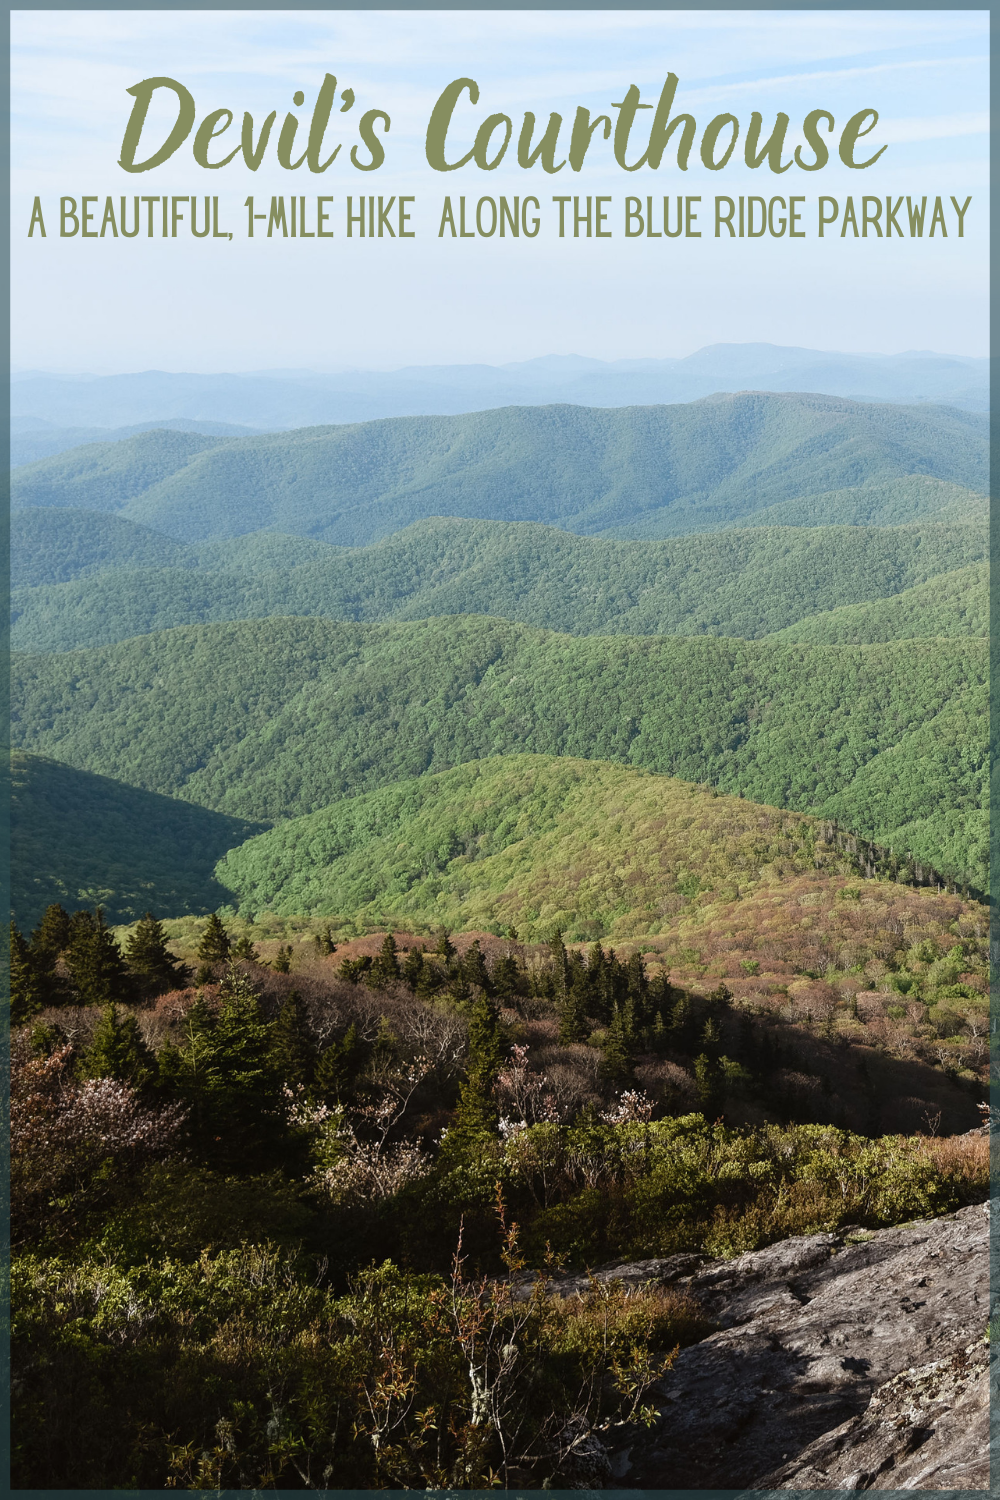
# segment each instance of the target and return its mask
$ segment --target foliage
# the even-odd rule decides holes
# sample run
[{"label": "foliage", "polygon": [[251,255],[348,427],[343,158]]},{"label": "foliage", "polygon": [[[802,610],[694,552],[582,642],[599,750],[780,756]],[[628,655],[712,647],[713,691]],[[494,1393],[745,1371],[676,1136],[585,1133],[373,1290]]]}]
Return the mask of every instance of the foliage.
[{"label": "foliage", "polygon": [[764,804],[836,817],[841,824],[985,889],[985,642],[934,639],[864,646],[788,644],[703,639],[558,636],[479,616],[404,625],[354,626],[316,620],[278,620],[195,627],[82,653],[14,660],[12,734],[24,747],[238,816],[275,820],[315,810],[341,797],[485,756],[527,752],[623,762],[735,792]]},{"label": "foliage", "polygon": [[[806,632],[789,638],[880,640],[901,636],[986,634],[981,602],[984,573],[943,584],[944,600],[935,593],[932,580],[977,563],[986,556],[986,528],[982,523],[729,530],[666,541],[628,542],[585,537],[530,523],[441,518],[419,522],[369,548],[349,549],[310,544],[325,556],[267,572],[253,570],[243,558],[249,538],[213,544],[220,564],[233,561],[217,571],[182,566],[90,572],[78,581],[16,590],[12,599],[13,643],[18,649],[51,651],[96,646],[180,625],[285,615],[318,616],[358,622],[478,613],[577,634],[758,636],[784,629]],[[906,599],[856,616],[852,634],[809,634],[813,614],[901,595]],[[970,589],[976,605],[971,618],[962,606]],[[211,549],[189,549],[194,560]]]},{"label": "foliage", "polygon": [[112,923],[137,919],[152,905],[162,911],[203,913],[222,903],[227,896],[214,880],[212,868],[224,851],[256,829],[253,824],[38,756],[15,753],[11,758],[11,841],[12,909],[22,928],[34,924],[49,904],[102,903]]}]

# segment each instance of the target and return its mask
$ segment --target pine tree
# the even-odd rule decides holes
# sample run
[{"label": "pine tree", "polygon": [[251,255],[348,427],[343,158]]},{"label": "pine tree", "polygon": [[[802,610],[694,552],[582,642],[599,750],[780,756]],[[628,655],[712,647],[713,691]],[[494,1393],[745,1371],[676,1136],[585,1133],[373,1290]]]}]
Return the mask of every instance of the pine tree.
[{"label": "pine tree", "polygon": [[473,1006],[469,1021],[468,1054],[465,1079],[460,1088],[460,1096],[454,1130],[456,1141],[467,1140],[483,1133],[495,1133],[498,1121],[498,1113],[494,1093],[502,1059],[499,1014],[493,1002],[483,993]]},{"label": "pine tree", "polygon": [[149,911],[136,925],[126,944],[126,962],[143,997],[149,998],[183,986],[189,977],[187,968],[176,961],[166,946],[166,937],[161,923]]},{"label": "pine tree", "polygon": [[568,963],[566,950],[561,931],[557,930],[549,941],[548,946],[552,957],[556,991],[560,996],[566,988]]},{"label": "pine tree", "polygon": [[390,931],[384,938],[380,952],[373,963],[365,978],[365,983],[372,989],[383,989],[399,981],[401,974],[397,946],[393,935]]},{"label": "pine tree", "polygon": [[155,1061],[141,1034],[136,1017],[127,1012],[119,1018],[116,1007],[112,1002],[104,1007],[102,1016],[84,1060],[84,1072],[91,1078],[108,1078],[143,1087],[154,1077]]},{"label": "pine tree", "polygon": [[213,912],[208,919],[197,950],[197,956],[204,964],[209,966],[226,962],[230,955],[231,941],[217,913]]},{"label": "pine tree", "polygon": [[291,972],[291,960],[293,953],[292,945],[280,945],[271,965],[274,971],[278,973],[287,974]]},{"label": "pine tree", "polygon": [[436,955],[442,958],[449,967],[458,951],[450,939],[450,933],[448,929],[442,928],[439,935],[437,944],[434,951]]},{"label": "pine tree", "polygon": [[719,1060],[702,1053],[695,1059],[694,1068],[701,1110],[709,1121],[717,1118],[721,1109],[723,1094],[724,1075]]},{"label": "pine tree", "polygon": [[499,1006],[511,1006],[517,996],[520,973],[517,962],[513,955],[502,956],[495,964],[492,975],[493,992]]},{"label": "pine tree", "polygon": [[616,1004],[613,1011],[603,1047],[602,1071],[605,1077],[614,1081],[621,1081],[631,1077],[631,1056],[622,1013]]},{"label": "pine tree", "polygon": [[[99,906],[94,913],[75,913],[70,925],[70,944],[66,951],[66,962],[81,1003],[88,1005],[103,1005],[116,1002],[125,1002],[133,998],[134,986],[119,947],[104,920],[103,910]],[[84,915],[89,919],[85,922],[76,920]]]},{"label": "pine tree", "polygon": [[567,991],[559,1007],[559,1040],[564,1046],[587,1040],[590,1033],[587,1017],[585,988],[580,984],[574,984]]},{"label": "pine tree", "polygon": [[492,989],[490,979],[480,947],[479,940],[475,939],[463,957],[462,966],[464,977],[468,983],[490,993]]},{"label": "pine tree", "polygon": [[330,1103],[337,1102],[348,1090],[362,1064],[365,1050],[359,1038],[356,1025],[352,1022],[342,1039],[330,1043],[321,1054],[315,1072],[315,1089],[319,1098]]},{"label": "pine tree", "polygon": [[419,987],[424,965],[424,950],[422,946],[418,946],[411,949],[403,962],[401,969],[402,978],[412,992],[416,993]]},{"label": "pine tree", "polygon": [[22,1025],[44,1007],[44,986],[39,977],[29,943],[12,921],[10,927],[10,1020],[13,1027]]},{"label": "pine tree", "polygon": [[323,932],[314,936],[314,943],[320,955],[329,956],[337,952],[337,945],[334,941],[330,925],[328,923]]},{"label": "pine tree", "polygon": [[259,954],[249,934],[243,934],[234,944],[231,951],[233,957],[246,962],[259,963]]},{"label": "pine tree", "polygon": [[308,1083],[312,1078],[316,1064],[316,1050],[308,1026],[306,1008],[299,992],[293,989],[285,1000],[273,1025],[271,1035],[271,1062],[279,1078],[290,1087]]},{"label": "pine tree", "polygon": [[46,909],[39,925],[31,934],[30,947],[36,960],[48,959],[50,966],[54,964],[59,955],[68,945],[70,937],[70,917],[60,904],[51,904]]}]

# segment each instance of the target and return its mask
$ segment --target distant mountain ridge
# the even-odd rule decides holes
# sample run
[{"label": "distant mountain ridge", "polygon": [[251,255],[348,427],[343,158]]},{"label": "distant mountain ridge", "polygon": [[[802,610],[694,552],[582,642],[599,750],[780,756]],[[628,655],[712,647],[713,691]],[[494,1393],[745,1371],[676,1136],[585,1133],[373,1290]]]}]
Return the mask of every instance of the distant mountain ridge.
[{"label": "distant mountain ridge", "polygon": [[916,476],[937,478],[985,495],[988,487],[988,418],[950,408],[865,404],[829,396],[749,392],[677,405],[599,409],[562,405],[505,408],[451,417],[412,417],[243,438],[216,438],[193,433],[153,431],[116,443],[91,445],[14,470],[10,480],[14,508],[49,506],[112,511],[187,543],[273,530],[349,546],[366,545],[431,515],[542,523],[586,535],[667,537],[729,525],[782,502]]},{"label": "distant mountain ridge", "polygon": [[11,416],[41,418],[65,427],[119,427],[171,418],[229,422],[269,429],[364,421],[393,416],[448,415],[516,404],[573,404],[602,407],[688,402],[710,394],[752,389],[819,392],[864,401],[946,404],[980,412],[988,409],[988,360],[915,351],[890,356],[828,352],[764,344],[718,344],[683,358],[604,361],[577,356],[550,356],[498,366],[480,364],[408,367],[392,371],[351,371],[327,375],[293,371],[203,375],[150,371],[108,376],[64,377],[21,371],[12,383]]},{"label": "distant mountain ridge", "polygon": [[[576,634],[761,636],[806,622],[809,616],[924,590],[919,598],[874,624],[876,636],[986,634],[983,603],[988,536],[984,523],[726,530],[655,542],[624,542],[585,537],[533,523],[434,519],[417,522],[368,548],[348,549],[268,532],[187,547],[114,515],[38,508],[13,514],[12,579],[55,577],[57,581],[13,588],[11,599],[14,649],[59,651],[106,644],[163,629],[215,621],[290,615],[366,621],[480,613]],[[977,563],[982,571],[958,586],[938,600],[934,586]],[[863,640],[859,618],[847,639]]]}]

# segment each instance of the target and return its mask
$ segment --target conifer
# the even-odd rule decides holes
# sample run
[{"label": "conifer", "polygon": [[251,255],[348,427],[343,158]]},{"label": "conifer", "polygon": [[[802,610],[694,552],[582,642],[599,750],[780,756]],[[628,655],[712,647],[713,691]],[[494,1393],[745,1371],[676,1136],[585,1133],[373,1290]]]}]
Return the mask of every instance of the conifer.
[{"label": "conifer", "polygon": [[436,955],[442,958],[449,967],[458,951],[450,939],[450,933],[448,929],[442,928],[434,951]]},{"label": "conifer", "polygon": [[372,989],[382,989],[398,981],[401,975],[397,946],[393,935],[390,931],[385,937],[380,950],[365,978],[365,983]]},{"label": "conifer", "polygon": [[[105,1005],[112,1002],[125,1002],[133,997],[134,986],[119,947],[104,920],[103,911],[99,906],[93,915],[82,912],[76,913],[70,923],[70,941],[66,953],[66,961],[80,1002],[87,1005]],[[88,921],[76,920],[85,917]]]},{"label": "conifer", "polygon": [[10,1022],[16,1027],[23,1024],[44,1007],[44,986],[39,977],[29,943],[12,921],[10,927]]},{"label": "conifer", "polygon": [[213,912],[208,919],[197,950],[197,956],[204,965],[210,966],[226,962],[230,956],[231,944],[229,936],[217,913]]},{"label": "conifer", "polygon": [[492,989],[490,979],[480,947],[479,940],[475,939],[463,956],[462,965],[464,977],[468,983],[490,993]]},{"label": "conifer", "polygon": [[315,1070],[315,1090],[320,1099],[333,1103],[338,1101],[348,1089],[361,1064],[364,1048],[359,1038],[356,1025],[352,1022],[342,1039],[330,1043],[321,1054]]},{"label": "conifer", "polygon": [[126,944],[126,962],[142,995],[148,999],[183,986],[188,978],[188,969],[177,962],[166,946],[166,937],[161,923],[148,911],[136,925]]},{"label": "conifer", "polygon": [[270,1056],[272,1064],[279,1078],[290,1087],[308,1083],[313,1076],[316,1064],[316,1050],[308,1026],[306,1008],[299,992],[293,989],[286,998],[272,1027]]},{"label": "conifer", "polygon": [[475,1003],[470,1014],[466,1076],[461,1086],[455,1125],[456,1140],[461,1140],[484,1133],[494,1133],[499,1119],[494,1093],[502,1059],[501,1051],[499,1013],[490,998],[483,993]]},{"label": "conifer", "polygon": [[84,1060],[84,1071],[91,1078],[108,1078],[142,1087],[154,1077],[154,1059],[142,1036],[135,1016],[127,1012],[119,1017],[116,1004],[110,1003],[103,1008],[102,1016]]},{"label": "conifer", "polygon": [[630,1052],[623,1015],[616,1004],[613,1011],[603,1047],[602,1071],[607,1078],[614,1081],[620,1081],[631,1077],[631,1063]]}]

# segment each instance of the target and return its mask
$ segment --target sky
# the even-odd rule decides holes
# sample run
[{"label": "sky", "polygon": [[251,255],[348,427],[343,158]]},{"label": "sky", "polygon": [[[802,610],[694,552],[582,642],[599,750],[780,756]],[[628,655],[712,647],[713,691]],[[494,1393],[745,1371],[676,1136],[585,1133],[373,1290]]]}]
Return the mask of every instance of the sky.
[{"label": "sky", "polygon": [[[982,11],[582,11],[578,12],[94,11],[12,13],[12,366],[60,372],[327,370],[514,361],[570,352],[604,360],[681,357],[709,344],[755,342],[888,354],[918,349],[973,356],[987,353],[988,14]],[[553,111],[564,116],[555,162],[564,159],[577,107],[613,118],[630,85],[653,107],[670,72],[679,78],[673,111],[694,115],[698,132],[686,172],[669,145],[659,169],[622,170],[597,131],[580,171],[518,167],[515,147],[526,110],[537,115],[536,141]],[[133,238],[59,236],[59,201],[95,196],[98,228],[108,195],[132,217],[134,196],[197,196],[200,229],[205,195],[218,196],[221,237],[190,235],[187,204],[175,238],[141,233]],[[137,82],[158,76],[176,79],[195,99],[195,126],[168,161],[146,172],[128,173],[117,164]],[[479,104],[462,95],[448,138],[449,160],[464,154],[489,114],[510,117],[513,141],[498,167],[434,171],[424,155],[427,121],[446,84],[466,76],[479,84]],[[816,108],[834,115],[830,163],[820,171],[748,169],[742,155],[751,112],[760,111],[765,141],[780,110],[790,117],[784,162],[802,139],[802,121]],[[860,222],[863,195],[944,202],[948,237],[841,237],[843,209],[851,195]],[[804,238],[714,236],[715,197],[800,195]],[[440,235],[444,198],[465,198],[467,229],[482,198],[538,197],[540,229],[535,238]],[[337,77],[337,106],[327,131],[324,160],[338,141],[343,149],[323,174],[278,165],[276,140],[287,111],[301,121],[292,160],[302,156],[313,104],[326,72]],[[200,122],[219,109],[231,109],[236,123],[210,147],[210,161],[235,147],[244,110],[259,124],[274,109],[276,125],[256,173],[240,157],[217,171],[198,166],[191,147]],[[328,195],[332,239],[247,236],[247,195],[266,210],[273,195],[305,197],[305,227],[315,229],[317,195]],[[345,237],[346,196],[411,197],[408,239]],[[651,201],[658,226],[666,194],[673,229],[678,195],[696,199],[690,237],[625,236],[626,196]],[[559,237],[556,196],[606,197],[608,237]],[[887,147],[873,166],[858,172],[841,164],[835,147],[848,118],[870,108],[880,117],[857,154]],[[349,160],[361,116],[371,109],[388,114],[384,165],[366,173]],[[740,134],[730,162],[708,171],[698,153],[705,126],[719,113],[737,117]],[[164,140],[177,114],[173,92],[157,91],[136,154],[140,162]],[[628,162],[642,156],[654,110],[639,111]],[[821,240],[817,233],[819,195],[836,200],[839,216]],[[47,233],[27,234],[36,196]],[[951,197],[968,206],[960,239]],[[340,112],[345,89],[356,102]]]}]

